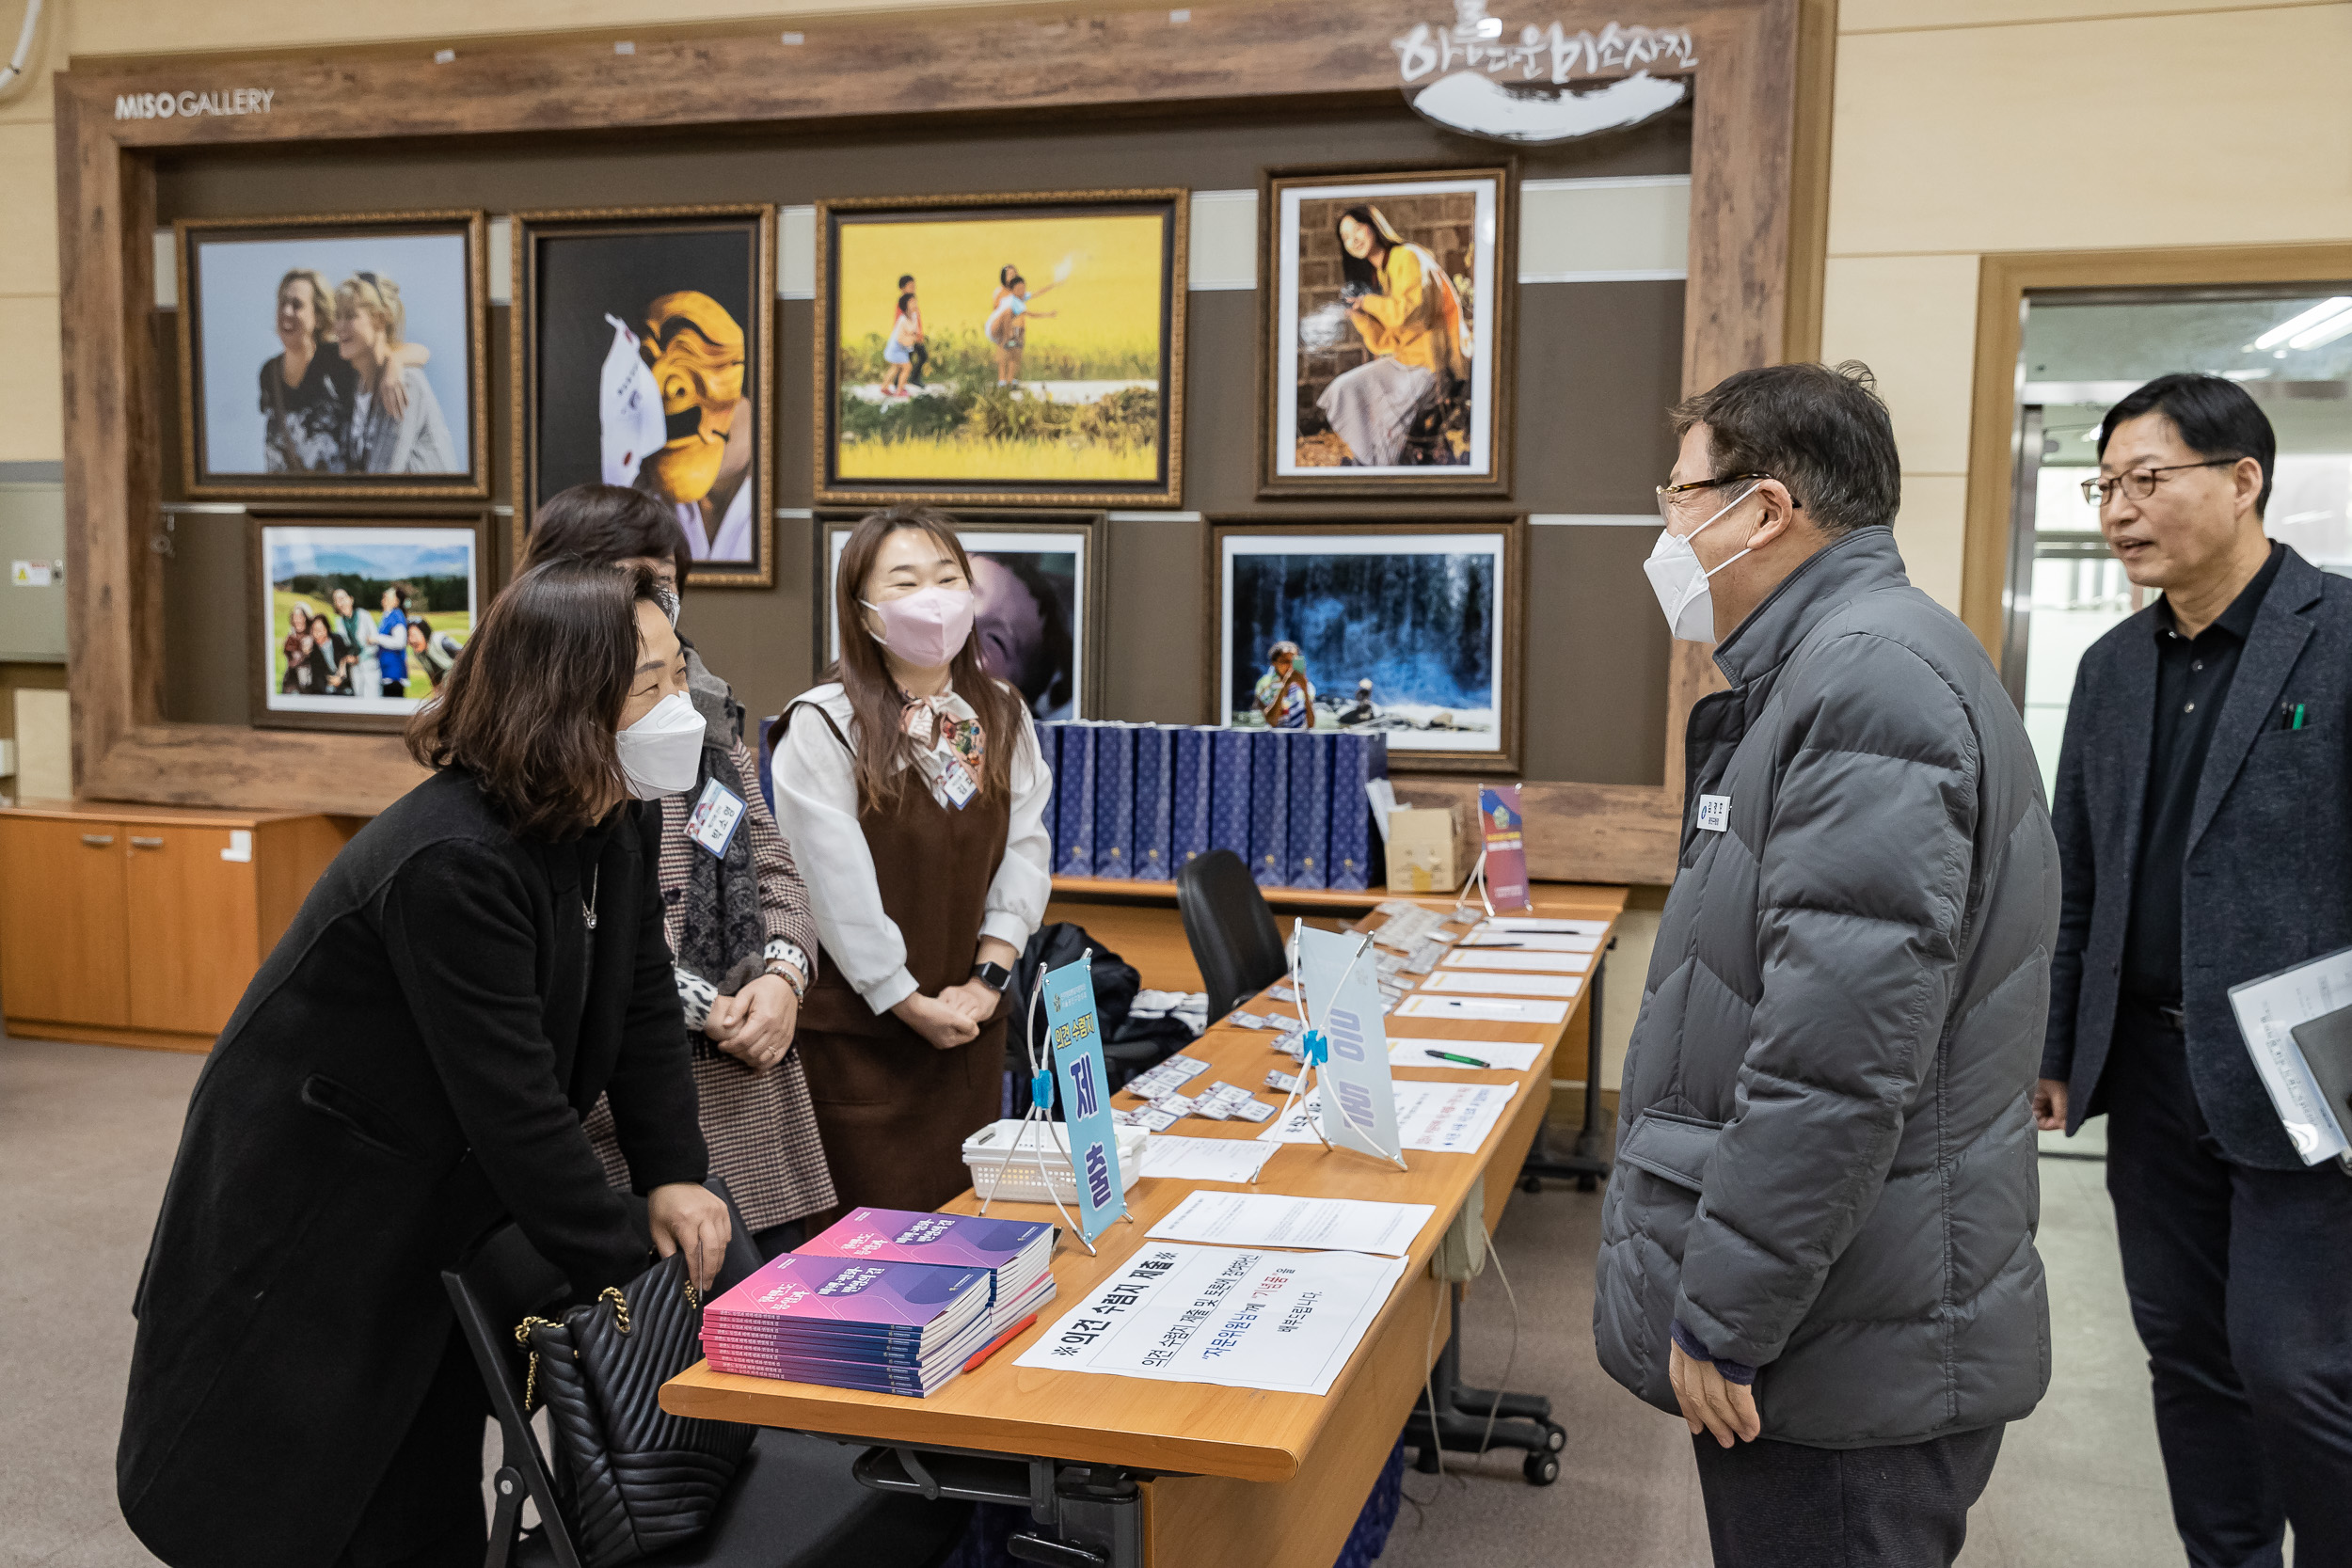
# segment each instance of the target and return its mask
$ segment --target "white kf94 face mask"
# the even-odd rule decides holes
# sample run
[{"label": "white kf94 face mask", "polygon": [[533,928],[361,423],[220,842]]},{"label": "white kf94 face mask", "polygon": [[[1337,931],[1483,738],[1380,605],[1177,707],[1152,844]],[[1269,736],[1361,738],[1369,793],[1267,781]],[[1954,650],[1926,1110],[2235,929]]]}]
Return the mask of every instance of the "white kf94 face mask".
[{"label": "white kf94 face mask", "polygon": [[1751,551],[1742,549],[1710,572],[1704,567],[1689,542],[1752,496],[1762,481],[1752,482],[1739,496],[1687,534],[1677,536],[1664,529],[1643,566],[1675,638],[1697,641],[1712,641],[1716,636],[1708,578]]},{"label": "white kf94 face mask", "polygon": [[697,777],[706,724],[685,692],[673,692],[660,700],[644,717],[616,735],[618,757],[633,796],[645,801],[691,789]]}]

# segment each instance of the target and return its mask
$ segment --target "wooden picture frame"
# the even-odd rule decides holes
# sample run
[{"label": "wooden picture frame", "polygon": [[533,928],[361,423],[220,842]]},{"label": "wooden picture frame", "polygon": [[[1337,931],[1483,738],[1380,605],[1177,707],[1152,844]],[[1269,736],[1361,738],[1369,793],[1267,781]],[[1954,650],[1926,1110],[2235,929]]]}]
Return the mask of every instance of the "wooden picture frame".
[{"label": "wooden picture frame", "polygon": [[[425,621],[435,652],[447,658],[468,640],[495,593],[490,514],[486,510],[351,514],[287,507],[250,510],[246,515],[246,581],[255,597],[245,606],[240,634],[249,648],[249,712],[255,728],[398,734],[438,682],[411,641],[403,660],[407,689],[399,700],[380,695],[382,649],[360,645],[389,615],[382,601],[384,584],[398,582],[414,592],[399,608],[403,622]],[[289,668],[292,609],[327,614],[335,628],[301,667]],[[337,589],[350,594],[353,636],[346,636]],[[464,581],[454,596],[447,578]]]},{"label": "wooden picture frame", "polygon": [[[814,411],[815,499],[821,504],[1179,506],[1182,498],[1186,283],[1189,250],[1188,192],[1181,187],[830,200],[817,203]],[[1076,283],[1045,318],[1071,312],[1062,341],[1025,344],[1027,322],[1003,314],[1005,275],[1021,264],[1021,248],[1042,264],[1029,298]],[[914,320],[945,364],[896,393],[889,356],[903,352],[894,277],[915,277]],[[1156,343],[1138,354],[1132,334],[1135,273],[1157,253]],[[1036,472],[954,473],[987,462],[986,446],[1035,448],[998,456],[1039,463]],[[874,259],[882,269],[844,275],[891,225],[913,230]],[[1089,245],[1082,224],[1105,224],[1156,218],[1157,233],[1099,229]],[[878,328],[845,339],[844,312],[852,309]],[[934,266],[926,257],[973,245],[971,261]],[[1137,467],[1149,431],[1151,472],[1122,476],[1114,470]],[[1009,360],[998,341],[1000,321],[1017,334]],[[974,224],[970,240],[942,230],[946,224]],[[1054,478],[1043,459],[1072,475]],[[1150,367],[1152,377],[1117,373]],[[1148,407],[1138,397],[1154,381]]]},{"label": "wooden picture frame", "polygon": [[[1006,554],[1045,553],[1032,546],[1064,538],[1073,543],[1073,578],[1064,597],[1058,571],[1021,570],[1002,587],[1025,589],[1036,598],[1035,624],[1021,613],[1017,595],[1008,615],[991,617],[991,584],[976,583],[982,599],[974,633],[1000,648],[1033,640],[1049,648],[1043,669],[1027,659],[1014,679],[1038,722],[1103,718],[1110,528],[1104,512],[1001,510],[953,513],[959,536],[976,557],[988,552],[991,536],[1007,542]],[[833,587],[841,546],[866,514],[850,510],[818,514],[812,579],[816,584],[814,668],[822,671],[838,656]],[[1067,699],[1056,702],[1061,661],[1050,650],[1057,636],[1056,620],[1072,616],[1078,625],[1058,631],[1069,642]]]},{"label": "wooden picture frame", "polygon": [[[1263,170],[1260,179],[1257,399],[1259,495],[1263,499],[1315,497],[1499,498],[1510,495],[1518,277],[1518,163],[1507,159],[1477,166],[1353,166]],[[1380,288],[1377,268],[1344,252],[1345,242],[1325,226],[1359,204],[1370,208],[1426,273],[1436,262],[1442,291],[1413,318],[1435,312],[1436,329],[1415,335],[1462,372],[1403,363],[1427,354],[1410,345],[1399,354],[1374,354],[1365,334],[1383,325],[1346,309],[1344,288]],[[1410,376],[1417,369],[1435,372],[1426,403],[1402,431],[1373,411],[1397,396],[1395,385],[1342,398],[1343,420],[1377,426],[1361,438],[1393,443],[1392,460],[1366,463],[1309,388],[1345,388],[1375,376]],[[1301,433],[1309,421],[1322,427],[1312,437]],[[1471,345],[1466,356],[1445,341]]]},{"label": "wooden picture frame", "polygon": [[[1234,726],[1243,675],[1261,666],[1273,639],[1296,645],[1309,678],[1325,677],[1311,699],[1318,729],[1355,707],[1359,682],[1371,680],[1375,718],[1359,727],[1390,735],[1391,773],[1459,772],[1516,776],[1521,767],[1528,521],[1522,514],[1488,517],[1353,522],[1211,519],[1205,562],[1213,631],[1202,671],[1209,710],[1219,726]],[[1322,581],[1298,582],[1300,566],[1286,566],[1282,600],[1303,594],[1327,594],[1329,606],[1252,610],[1246,627],[1236,601],[1248,594],[1264,606],[1263,588],[1249,581],[1246,562],[1317,556],[1387,563],[1389,580],[1372,584],[1363,567],[1339,567]],[[1446,553],[1493,562],[1486,571],[1472,566],[1453,584],[1395,570],[1398,562]],[[1404,633],[1416,618],[1424,628],[1430,655],[1451,650],[1451,670],[1413,659]],[[1483,674],[1489,688],[1492,717],[1483,721],[1459,696]],[[1464,617],[1488,616],[1482,657],[1472,657]],[[1428,600],[1451,593],[1469,597],[1432,615]],[[1374,598],[1402,594],[1413,598],[1383,610]],[[1450,747],[1442,738],[1451,730],[1472,742]],[[1445,541],[1462,541],[1459,550],[1441,550]]]},{"label": "wooden picture frame", "polygon": [[[487,498],[490,492],[487,353],[486,216],[480,210],[450,210],[178,221],[173,225],[178,293],[180,426],[183,490],[194,499],[311,499],[355,500]],[[376,459],[403,467],[372,472],[348,467],[370,459],[354,446],[355,398],[360,377],[340,353],[333,332],[334,292],[354,277],[389,285],[405,344],[431,356],[414,368],[425,389],[413,421],[388,420],[373,445]],[[293,388],[269,373],[287,352],[276,330],[283,293],[303,295],[317,335],[307,372]],[[207,335],[207,299],[222,312],[236,311],[240,325]],[[463,467],[405,470],[436,450]],[[324,282],[329,297],[318,299],[319,284],[289,292],[298,269]],[[227,461],[248,450],[256,467],[233,467]],[[259,356],[259,376],[230,356]],[[387,407],[377,391],[369,390],[372,407]],[[407,288],[399,289],[395,267],[407,276]]]},{"label": "wooden picture frame", "polygon": [[[677,506],[696,556],[687,582],[692,588],[771,588],[775,580],[775,207],[755,203],[519,212],[512,219],[513,555],[520,564],[537,505],[572,483],[596,482],[638,484]],[[741,393],[728,412],[707,391],[731,380]],[[737,364],[724,366],[729,336],[740,335]],[[653,479],[655,465],[675,467],[675,480]],[[666,321],[651,322],[645,312],[662,304]],[[679,435],[681,420],[700,420],[698,430]],[[709,496],[727,495],[724,508],[713,508]]]}]

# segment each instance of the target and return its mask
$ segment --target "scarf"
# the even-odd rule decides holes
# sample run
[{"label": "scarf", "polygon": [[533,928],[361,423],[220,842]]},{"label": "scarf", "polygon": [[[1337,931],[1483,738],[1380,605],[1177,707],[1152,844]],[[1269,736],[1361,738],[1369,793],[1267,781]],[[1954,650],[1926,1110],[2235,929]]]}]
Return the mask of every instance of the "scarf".
[{"label": "scarf", "polygon": [[[767,937],[755,867],[752,859],[748,823],[739,822],[723,858],[714,856],[698,844],[689,844],[689,869],[680,909],[677,965],[709,982],[721,994],[733,994],[762,972]],[[673,802],[689,815],[711,778],[716,777],[731,791],[741,786],[729,749],[705,744],[694,789]],[[717,1046],[697,1029],[689,1032],[697,1053],[716,1053]],[[665,822],[665,834],[682,832],[682,822]]]},{"label": "scarf", "polygon": [[986,736],[975,709],[950,689],[930,698],[915,698],[901,691],[903,729],[916,746],[915,764],[935,798],[943,804],[953,804],[946,784],[950,754],[967,768],[976,790],[985,777]]}]

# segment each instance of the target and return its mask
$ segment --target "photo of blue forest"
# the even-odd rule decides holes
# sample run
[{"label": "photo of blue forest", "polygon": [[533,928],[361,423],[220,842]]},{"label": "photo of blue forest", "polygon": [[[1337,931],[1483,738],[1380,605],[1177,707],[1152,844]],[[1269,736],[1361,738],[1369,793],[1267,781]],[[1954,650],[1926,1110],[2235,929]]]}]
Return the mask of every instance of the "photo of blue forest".
[{"label": "photo of blue forest", "polygon": [[[1387,732],[1392,745],[1455,748],[1499,743],[1497,673],[1500,553],[1482,541],[1466,549],[1388,548],[1231,554],[1227,613],[1226,721],[1239,727],[1263,726],[1271,706],[1284,726],[1309,721],[1313,728]],[[1311,721],[1297,701],[1275,705],[1274,695],[1305,681]]]}]

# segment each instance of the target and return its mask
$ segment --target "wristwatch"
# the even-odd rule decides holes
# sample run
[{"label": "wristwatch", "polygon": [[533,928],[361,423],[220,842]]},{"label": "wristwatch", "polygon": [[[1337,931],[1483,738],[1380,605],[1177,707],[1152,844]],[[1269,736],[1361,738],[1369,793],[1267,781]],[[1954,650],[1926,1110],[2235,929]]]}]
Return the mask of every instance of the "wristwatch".
[{"label": "wristwatch", "polygon": [[971,973],[973,977],[980,979],[1000,995],[1006,991],[1013,978],[1012,972],[1004,965],[991,961],[984,961],[975,965]]}]

